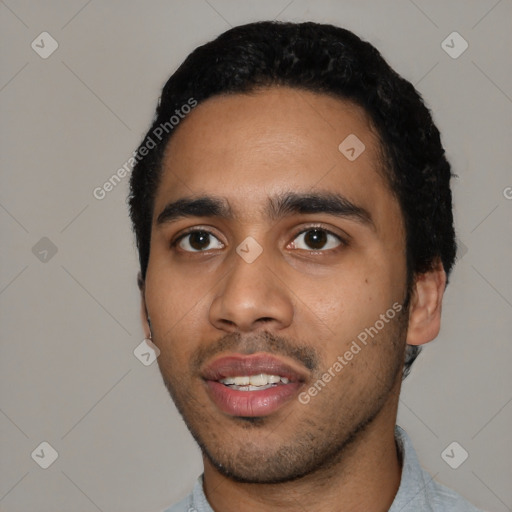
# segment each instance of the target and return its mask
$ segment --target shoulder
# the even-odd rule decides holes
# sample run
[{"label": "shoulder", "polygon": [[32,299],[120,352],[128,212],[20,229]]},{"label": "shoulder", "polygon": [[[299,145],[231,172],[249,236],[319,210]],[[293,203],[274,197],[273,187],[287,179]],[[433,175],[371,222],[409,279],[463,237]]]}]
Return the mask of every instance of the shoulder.
[{"label": "shoulder", "polygon": [[436,512],[483,512],[482,510],[477,508],[457,493],[432,479],[429,474],[425,472],[426,478],[430,478],[430,484],[427,488],[427,495],[433,511]]},{"label": "shoulder", "polygon": [[435,481],[431,475],[421,467],[411,441],[405,431],[397,426],[395,430],[395,437],[402,460],[402,475],[399,489],[392,506],[389,512],[415,512],[419,510],[431,512],[483,512],[471,504],[456,492]]}]

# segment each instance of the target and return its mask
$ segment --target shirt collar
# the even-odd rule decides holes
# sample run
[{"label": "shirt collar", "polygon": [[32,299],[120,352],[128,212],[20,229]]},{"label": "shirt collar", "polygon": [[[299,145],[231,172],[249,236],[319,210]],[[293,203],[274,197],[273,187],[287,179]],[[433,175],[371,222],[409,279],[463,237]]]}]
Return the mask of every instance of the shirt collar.
[{"label": "shirt collar", "polygon": [[395,438],[402,461],[402,471],[400,485],[389,512],[405,512],[409,510],[421,510],[427,512],[433,510],[429,504],[428,493],[432,477],[422,469],[411,441],[408,435],[400,426],[395,425]]}]

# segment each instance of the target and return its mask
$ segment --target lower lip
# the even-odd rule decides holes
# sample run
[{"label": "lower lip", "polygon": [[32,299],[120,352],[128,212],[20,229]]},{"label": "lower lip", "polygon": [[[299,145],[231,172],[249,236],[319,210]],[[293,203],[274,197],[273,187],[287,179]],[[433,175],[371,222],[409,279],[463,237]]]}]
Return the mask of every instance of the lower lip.
[{"label": "lower lip", "polygon": [[209,395],[220,410],[229,415],[241,417],[259,417],[269,415],[276,411],[297,394],[300,384],[299,382],[291,382],[287,384],[282,384],[266,389],[259,391],[242,391],[233,389],[219,382],[208,380],[206,382]]}]

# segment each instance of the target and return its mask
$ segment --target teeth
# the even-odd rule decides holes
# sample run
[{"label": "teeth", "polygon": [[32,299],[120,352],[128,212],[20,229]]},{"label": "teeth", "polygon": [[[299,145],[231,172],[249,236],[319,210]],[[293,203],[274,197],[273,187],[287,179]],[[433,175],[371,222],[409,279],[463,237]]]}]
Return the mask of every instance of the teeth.
[{"label": "teeth", "polygon": [[268,384],[268,376],[265,374],[260,374],[258,375],[254,375],[250,377],[250,385],[255,386],[263,386]]},{"label": "teeth", "polygon": [[258,374],[259,375],[228,377],[219,381],[226,385],[230,385],[236,387],[244,387],[245,390],[261,389],[270,387],[275,384],[281,383],[286,384],[290,382],[287,378],[276,375]]}]

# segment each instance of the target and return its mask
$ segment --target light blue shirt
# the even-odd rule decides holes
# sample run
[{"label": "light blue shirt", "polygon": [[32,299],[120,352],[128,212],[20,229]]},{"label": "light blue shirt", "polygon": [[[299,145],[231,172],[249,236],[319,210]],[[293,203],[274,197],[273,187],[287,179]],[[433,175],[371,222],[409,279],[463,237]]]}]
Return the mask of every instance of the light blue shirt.
[{"label": "light blue shirt", "polygon": [[[400,485],[392,505],[388,512],[482,512],[453,491],[438,483],[420,466],[416,453],[410,439],[405,431],[397,425],[395,429],[395,437],[402,456],[403,465]],[[202,486],[203,474],[196,481],[193,491],[185,499],[164,511],[165,512],[214,512],[207,500]]]}]

